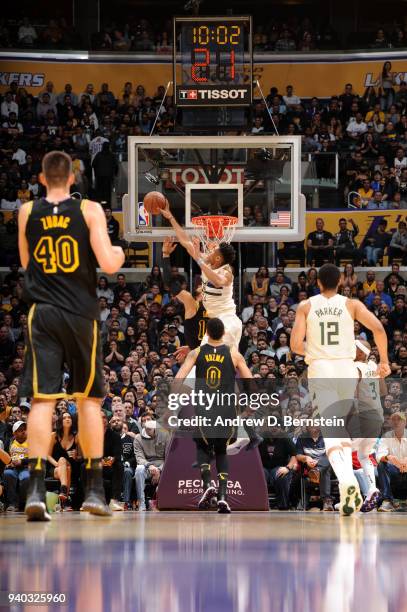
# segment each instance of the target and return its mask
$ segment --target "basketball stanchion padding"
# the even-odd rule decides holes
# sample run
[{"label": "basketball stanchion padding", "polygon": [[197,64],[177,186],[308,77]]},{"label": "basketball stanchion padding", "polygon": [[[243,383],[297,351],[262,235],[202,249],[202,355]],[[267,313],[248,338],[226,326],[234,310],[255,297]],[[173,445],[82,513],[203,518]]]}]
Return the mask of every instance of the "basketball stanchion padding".
[{"label": "basketball stanchion padding", "polygon": [[[160,510],[196,510],[203,492],[200,472],[199,468],[193,468],[192,464],[196,461],[196,445],[190,437],[174,437],[171,442],[162,472],[157,491],[157,505]],[[264,473],[258,449],[247,451],[243,448],[238,454],[229,456],[228,498],[228,502],[232,510],[239,511],[269,511],[268,493]],[[213,483],[217,486],[217,478],[216,467],[212,464],[211,469]]]}]

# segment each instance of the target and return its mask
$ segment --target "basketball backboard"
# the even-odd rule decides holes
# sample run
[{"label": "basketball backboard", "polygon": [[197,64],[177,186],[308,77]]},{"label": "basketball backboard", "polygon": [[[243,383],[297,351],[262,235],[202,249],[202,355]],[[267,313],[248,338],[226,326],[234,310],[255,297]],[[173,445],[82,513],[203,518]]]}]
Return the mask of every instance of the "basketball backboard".
[{"label": "basketball backboard", "polygon": [[142,203],[145,195],[150,191],[161,191],[169,201],[172,212],[182,226],[190,233],[194,233],[192,217],[208,214],[232,215],[239,217],[233,241],[254,242],[294,241],[303,239],[305,230],[305,199],[301,192],[301,138],[297,136],[145,136],[129,137],[128,142],[129,153],[128,158],[129,194],[123,198],[125,240],[161,241],[175,233],[161,215],[152,216],[146,212]]}]

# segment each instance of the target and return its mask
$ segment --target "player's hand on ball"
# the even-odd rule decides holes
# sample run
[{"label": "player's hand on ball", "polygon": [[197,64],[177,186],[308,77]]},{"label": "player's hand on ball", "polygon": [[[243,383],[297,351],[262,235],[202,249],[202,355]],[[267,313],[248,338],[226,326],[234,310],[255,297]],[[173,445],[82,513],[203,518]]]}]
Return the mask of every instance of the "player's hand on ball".
[{"label": "player's hand on ball", "polygon": [[164,241],[163,246],[163,256],[169,257],[168,256],[175,250],[177,246],[177,244],[174,239],[174,238],[170,237],[166,237]]},{"label": "player's hand on ball", "polygon": [[168,219],[172,216],[170,209],[169,202],[167,198],[165,201],[165,207],[161,209],[161,215]]},{"label": "player's hand on ball", "polygon": [[387,363],[380,362],[378,365],[377,371],[378,375],[380,378],[384,378],[390,375],[391,374],[391,370],[389,364]]}]

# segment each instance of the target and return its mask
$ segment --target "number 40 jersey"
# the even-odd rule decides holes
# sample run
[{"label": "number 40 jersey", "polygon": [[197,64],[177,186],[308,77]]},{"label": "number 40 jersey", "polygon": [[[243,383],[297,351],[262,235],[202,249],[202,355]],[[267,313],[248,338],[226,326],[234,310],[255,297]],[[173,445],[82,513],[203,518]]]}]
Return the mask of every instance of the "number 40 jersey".
[{"label": "number 40 jersey", "polygon": [[[305,360],[307,364],[315,360],[355,359],[356,351],[354,336],[354,321],[346,306],[347,298],[341,295],[337,294],[329,299],[319,294],[309,299],[311,307],[307,317],[306,326],[306,341]],[[341,371],[336,375],[341,378]]]},{"label": "number 40 jersey", "polygon": [[30,259],[27,268],[24,287],[25,299],[29,304],[38,303],[50,304],[86,318],[94,320],[99,320],[99,308],[96,294],[97,272],[97,262],[91,247],[89,232],[83,213],[87,201],[70,198],[54,205],[43,198],[33,202],[27,219],[26,236],[28,242]]}]

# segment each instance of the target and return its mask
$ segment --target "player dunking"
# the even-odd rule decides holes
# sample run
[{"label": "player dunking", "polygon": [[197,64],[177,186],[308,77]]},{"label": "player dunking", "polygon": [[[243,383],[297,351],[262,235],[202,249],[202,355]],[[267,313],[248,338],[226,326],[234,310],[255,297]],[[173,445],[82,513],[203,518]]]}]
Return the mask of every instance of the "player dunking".
[{"label": "player dunking", "polygon": [[56,399],[66,396],[61,389],[64,364],[68,364],[69,372],[68,395],[76,398],[79,418],[79,440],[86,463],[86,483],[83,510],[97,515],[110,516],[110,510],[106,504],[102,476],[101,459],[103,455],[103,426],[100,411],[101,400],[105,395],[101,349],[98,324],[99,310],[96,294],[97,264],[108,274],[116,272],[124,263],[124,254],[121,248],[112,246],[107,231],[105,215],[100,205],[92,201],[71,199],[69,190],[74,181],[70,156],[56,150],[47,154],[43,160],[41,180],[47,190],[47,197],[22,205],[19,217],[19,249],[22,266],[26,269],[25,280],[25,298],[29,305],[27,350],[21,387],[21,395],[33,397],[28,423],[28,438],[30,478],[25,511],[29,520],[45,521],[50,519],[46,510],[45,469],[52,429],[52,414]]},{"label": "player dunking", "polygon": [[[318,281],[321,293],[299,304],[291,337],[291,349],[295,354],[304,355],[308,368],[309,387],[321,417],[335,406],[351,409],[358,377],[355,361],[354,320],[357,320],[368,329],[372,331],[380,356],[377,372],[378,376],[384,377],[390,374],[387,352],[387,336],[381,323],[360,301],[346,298],[337,293],[340,280],[340,270],[332,264],[326,264],[319,269]],[[349,437],[336,438],[324,436],[328,457],[339,481],[340,497],[340,510],[343,515],[350,515],[359,510],[362,504],[360,492],[352,467],[352,449]]]},{"label": "player dunking", "polygon": [[[203,302],[209,317],[221,319],[225,327],[224,343],[231,347],[238,348],[242,332],[242,323],[236,313],[236,307],[233,297],[233,276],[231,265],[235,258],[235,250],[230,244],[222,243],[206,256],[199,251],[199,246],[181,227],[172,215],[167,201],[165,208],[161,210],[162,215],[169,220],[176,234],[177,238],[182,245],[201,268],[203,285]],[[206,335],[203,342],[207,342]]]},{"label": "player dunking", "polygon": [[201,427],[201,436],[196,438],[198,463],[200,468],[204,489],[199,505],[199,509],[207,509],[210,505],[211,500],[216,494],[216,489],[211,486],[211,478],[210,465],[212,454],[215,454],[219,485],[217,496],[218,513],[230,513],[230,508],[226,498],[228,471],[227,444],[234,434],[234,427],[214,426],[215,420],[219,413],[223,419],[232,419],[236,417],[236,406],[222,401],[222,393],[224,397],[235,392],[235,381],[236,371],[245,379],[252,378],[252,374],[247,366],[243,357],[236,349],[227,347],[224,341],[225,328],[222,321],[217,318],[211,318],[207,325],[208,343],[190,352],[176,376],[177,379],[185,379],[195,365],[197,385],[205,392],[220,393],[220,403],[208,413],[203,405],[197,408],[197,414],[211,418],[211,424],[206,427]]},{"label": "player dunking", "polygon": [[367,341],[356,340],[356,365],[359,377],[356,390],[357,418],[360,424],[360,438],[352,440],[353,449],[357,450],[359,461],[368,484],[368,492],[361,508],[361,512],[370,512],[379,506],[382,496],[376,486],[374,466],[370,458],[377,440],[381,433],[383,422],[383,409],[380,397],[387,393],[387,387],[383,379],[378,377],[377,370],[377,363],[368,359],[372,348]]}]

